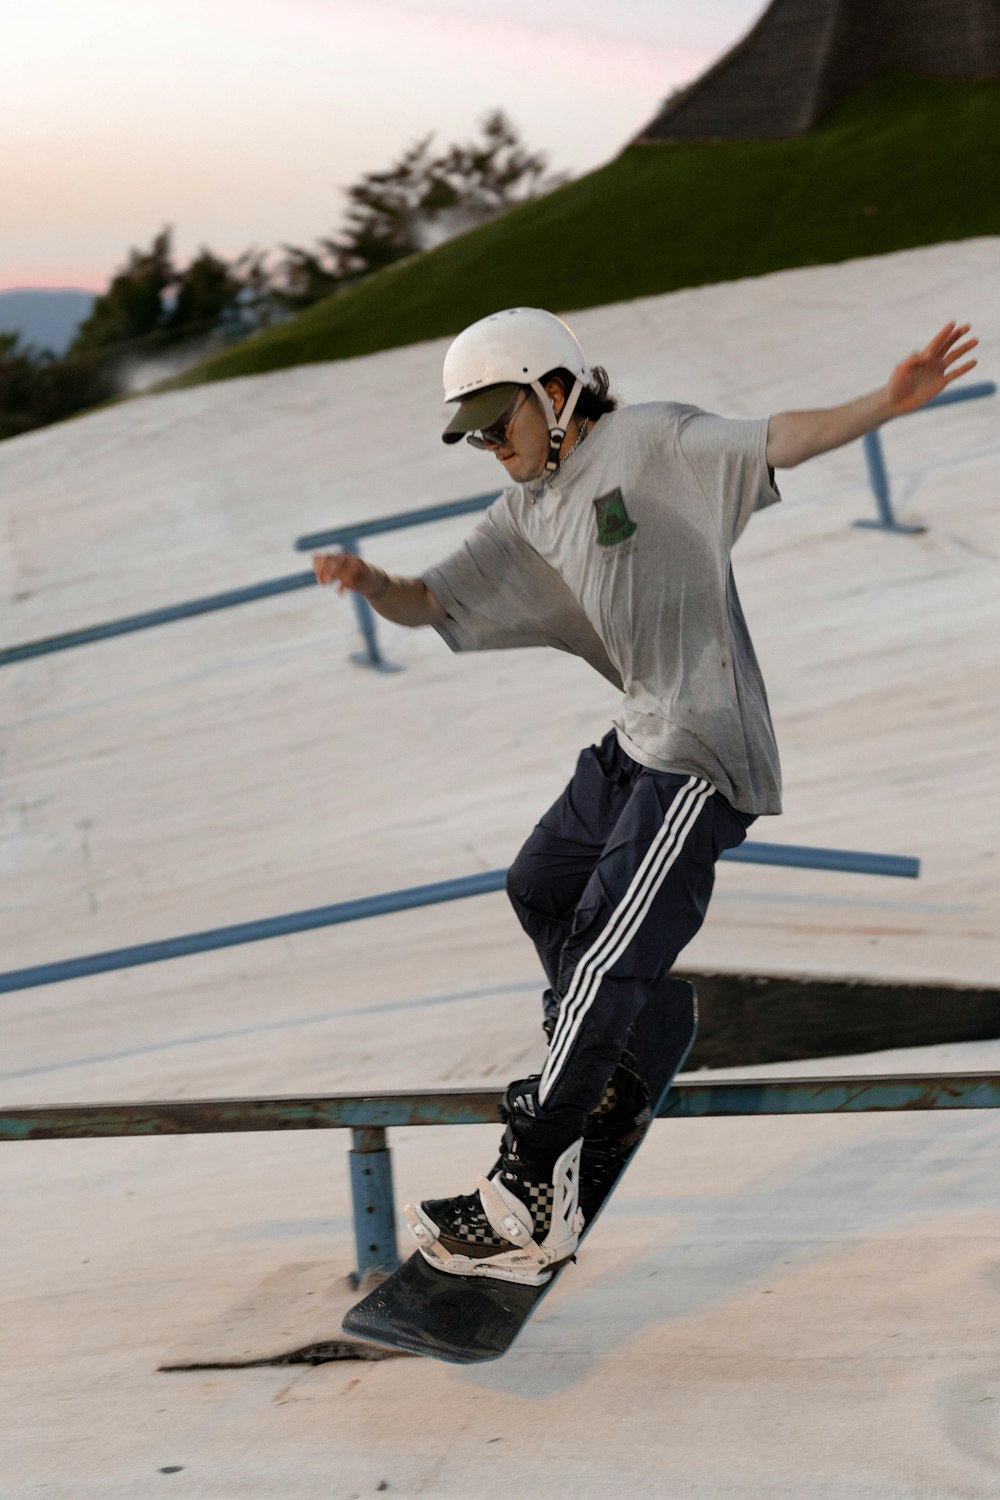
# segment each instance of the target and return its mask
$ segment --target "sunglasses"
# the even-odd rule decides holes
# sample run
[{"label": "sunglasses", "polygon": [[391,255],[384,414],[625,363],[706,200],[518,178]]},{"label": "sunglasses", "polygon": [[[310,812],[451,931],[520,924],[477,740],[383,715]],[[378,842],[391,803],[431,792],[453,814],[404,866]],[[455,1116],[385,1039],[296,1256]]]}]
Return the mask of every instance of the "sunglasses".
[{"label": "sunglasses", "polygon": [[467,442],[477,449],[489,451],[500,446],[506,441],[515,419],[524,403],[528,398],[528,392],[519,392],[497,421],[490,426],[467,435]]}]

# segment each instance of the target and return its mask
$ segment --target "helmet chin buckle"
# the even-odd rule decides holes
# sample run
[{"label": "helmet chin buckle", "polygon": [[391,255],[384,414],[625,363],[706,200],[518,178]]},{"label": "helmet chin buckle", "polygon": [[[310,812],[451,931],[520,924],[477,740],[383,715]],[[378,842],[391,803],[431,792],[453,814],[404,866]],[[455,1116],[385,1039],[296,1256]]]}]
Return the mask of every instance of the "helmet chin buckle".
[{"label": "helmet chin buckle", "polygon": [[545,466],[545,473],[552,475],[559,468],[561,457],[561,449],[566,436],[567,429],[583,387],[582,381],[577,377],[558,418],[549,395],[540,382],[536,380],[531,382],[531,388],[538,397],[546,416],[549,429],[549,450]]},{"label": "helmet chin buckle", "polygon": [[557,427],[552,427],[549,433],[550,445],[547,459],[545,465],[545,471],[551,473],[556,471],[559,467],[561,450],[566,435],[564,429]]}]

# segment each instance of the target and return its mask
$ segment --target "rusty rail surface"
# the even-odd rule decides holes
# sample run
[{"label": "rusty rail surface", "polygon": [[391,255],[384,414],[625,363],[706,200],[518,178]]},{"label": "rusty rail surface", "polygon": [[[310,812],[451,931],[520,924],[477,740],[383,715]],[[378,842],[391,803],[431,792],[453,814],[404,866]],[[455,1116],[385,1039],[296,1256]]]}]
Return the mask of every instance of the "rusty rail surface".
[{"label": "rusty rail surface", "polygon": [[[0,1109],[0,1141],[341,1128],[382,1131],[395,1127],[496,1123],[502,1090],[485,1089],[362,1094],[97,1103],[9,1107]],[[1000,1108],[1000,1074],[984,1072],[833,1077],[798,1077],[677,1082],[671,1091],[659,1118],[684,1119],[731,1116]]]}]

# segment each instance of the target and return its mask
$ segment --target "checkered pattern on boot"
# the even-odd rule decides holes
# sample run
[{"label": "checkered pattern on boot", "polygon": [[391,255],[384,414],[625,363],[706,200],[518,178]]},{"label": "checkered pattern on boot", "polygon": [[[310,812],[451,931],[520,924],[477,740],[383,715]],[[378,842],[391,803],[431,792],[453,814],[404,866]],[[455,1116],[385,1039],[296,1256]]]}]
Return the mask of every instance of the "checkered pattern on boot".
[{"label": "checkered pattern on boot", "polygon": [[585,1143],[603,1143],[620,1147],[631,1147],[639,1140],[651,1122],[651,1112],[649,1091],[640,1073],[634,1053],[627,1046],[606,1086],[601,1101],[588,1117],[584,1135]]},{"label": "checkered pattern on boot", "polygon": [[[579,1204],[585,1223],[589,1223],[602,1204],[611,1186],[622,1170],[634,1146],[642,1136],[652,1119],[648,1089],[639,1072],[637,1060],[632,1050],[634,1035],[630,1028],[626,1041],[626,1046],[597,1106],[588,1116],[585,1125],[581,1159]],[[543,1020],[543,1029],[550,1044],[556,1027],[556,1016],[550,1015]]]},{"label": "checkered pattern on boot", "polygon": [[[622,1055],[606,1085],[601,1100],[587,1118],[584,1136],[585,1145],[599,1143],[611,1146],[633,1146],[651,1122],[649,1091],[639,1071],[637,1060],[633,1052],[634,1034],[630,1028]],[[556,1018],[548,1015],[543,1022],[543,1029],[550,1044],[556,1027]]]},{"label": "checkered pattern on boot", "polygon": [[589,1222],[600,1208],[636,1144],[648,1126],[651,1116],[648,1090],[639,1073],[633,1053],[626,1051],[607,1085],[600,1104],[587,1118],[581,1158],[580,1189],[580,1205],[585,1221]]},{"label": "checkered pattern on boot", "polygon": [[[518,1139],[511,1123],[505,1132],[496,1164],[488,1175],[499,1182],[525,1204],[531,1214],[533,1238],[540,1244],[550,1229],[556,1189],[552,1180],[553,1168],[563,1148],[554,1149],[532,1146]],[[510,1248],[510,1241],[499,1236],[488,1220],[478,1193],[422,1202],[421,1210],[438,1228],[441,1247],[452,1254],[480,1258]]]}]

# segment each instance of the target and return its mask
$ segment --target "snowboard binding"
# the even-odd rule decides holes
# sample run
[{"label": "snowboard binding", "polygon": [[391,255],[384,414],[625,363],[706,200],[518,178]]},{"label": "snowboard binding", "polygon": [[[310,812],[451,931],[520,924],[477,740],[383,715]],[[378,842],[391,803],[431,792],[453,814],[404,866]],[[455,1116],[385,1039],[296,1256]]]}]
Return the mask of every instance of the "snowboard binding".
[{"label": "snowboard binding", "polygon": [[405,1219],[424,1258],[438,1269],[457,1276],[486,1277],[540,1287],[548,1281],[554,1269],[573,1256],[584,1225],[579,1203],[582,1138],[565,1148],[553,1162],[550,1154],[520,1142],[509,1124],[502,1143],[499,1160],[488,1177],[479,1176],[475,1193],[454,1198],[428,1201],[404,1208]]}]

